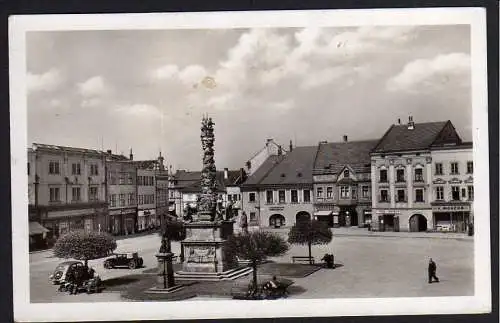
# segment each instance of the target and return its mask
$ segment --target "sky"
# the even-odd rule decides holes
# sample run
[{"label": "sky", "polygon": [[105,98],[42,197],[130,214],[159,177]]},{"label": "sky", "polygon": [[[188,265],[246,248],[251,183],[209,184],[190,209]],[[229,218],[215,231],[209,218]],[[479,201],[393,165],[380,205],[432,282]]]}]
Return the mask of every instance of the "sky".
[{"label": "sky", "polygon": [[200,170],[202,153],[200,138],[201,117],[207,113],[215,122],[215,159],[218,168],[238,169],[262,147],[268,137],[288,148],[290,140],[298,146],[316,145],[320,141],[339,142],[345,134],[351,140],[378,139],[399,118],[406,123],[410,114],[415,122],[451,120],[464,140],[472,140],[470,33],[469,25],[444,26],[405,26],[345,28],[274,28],[240,29],[74,31],[28,32],[27,37],[28,142],[107,150],[128,155],[132,147],[135,159],[155,159],[160,152],[174,169]]}]

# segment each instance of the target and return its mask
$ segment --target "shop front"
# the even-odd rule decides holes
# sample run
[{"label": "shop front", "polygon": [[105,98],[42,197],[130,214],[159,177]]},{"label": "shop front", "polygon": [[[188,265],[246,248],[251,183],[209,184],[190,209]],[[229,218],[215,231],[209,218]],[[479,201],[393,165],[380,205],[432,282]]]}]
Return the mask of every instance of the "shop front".
[{"label": "shop front", "polygon": [[94,231],[99,231],[99,229],[105,227],[106,213],[104,208],[87,208],[85,209],[71,210],[49,211],[46,214],[46,218],[43,222],[43,225],[53,234],[55,238],[72,231],[80,230],[84,230],[89,232]]},{"label": "shop front", "polygon": [[399,219],[400,211],[396,210],[376,210],[377,217],[376,224],[372,222],[372,230],[377,230],[383,232],[387,231],[398,232],[400,231]]},{"label": "shop front", "polygon": [[370,227],[372,223],[372,211],[370,210],[363,210],[363,226],[366,227]]},{"label": "shop front", "polygon": [[[314,213],[314,215],[315,219],[319,221],[328,225],[328,227],[334,227],[334,218],[333,211],[328,211],[322,210],[324,211],[318,211]],[[338,223],[338,219],[337,217],[337,221]]]},{"label": "shop front", "polygon": [[458,203],[450,203],[446,204],[442,203],[433,203],[432,207],[433,217],[433,226],[435,231],[446,232],[458,232],[463,233],[467,232],[467,230],[471,222],[471,207],[470,203],[466,202],[462,202]]},{"label": "shop front", "polygon": [[124,235],[133,234],[137,231],[136,228],[136,224],[137,212],[136,208],[125,208],[121,209],[115,209],[109,211],[110,221],[111,226],[110,230],[113,235]]},{"label": "shop front", "polygon": [[139,232],[149,230],[155,227],[156,225],[156,210],[154,209],[147,209],[143,210],[139,210],[138,213],[138,230]]}]

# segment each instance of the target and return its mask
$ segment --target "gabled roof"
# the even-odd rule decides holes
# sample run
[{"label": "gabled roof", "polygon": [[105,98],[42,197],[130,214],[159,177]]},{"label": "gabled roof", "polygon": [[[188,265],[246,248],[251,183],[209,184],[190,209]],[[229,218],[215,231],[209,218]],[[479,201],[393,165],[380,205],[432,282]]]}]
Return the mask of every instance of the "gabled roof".
[{"label": "gabled roof", "polygon": [[437,141],[437,140],[445,129],[449,129],[459,138],[450,121],[415,123],[413,129],[409,129],[408,125],[404,124],[400,125],[392,125],[378,143],[372,152],[378,153],[402,151],[423,150],[429,149],[432,144]]},{"label": "gabled roof", "polygon": [[275,167],[283,160],[284,156],[282,155],[270,155],[264,162],[253,174],[248,177],[246,181],[242,185],[242,187],[249,186],[258,185],[272,170]]},{"label": "gabled roof", "polygon": [[317,150],[317,146],[305,146],[303,147],[295,147],[292,151],[287,153],[279,164],[278,164],[270,171],[268,175],[263,178],[259,184],[264,185],[277,185],[300,184],[312,184],[312,171]]},{"label": "gabled roof", "polygon": [[314,166],[313,174],[338,174],[347,166],[351,168],[355,173],[369,172],[371,162],[370,153],[379,140],[365,140],[363,141],[337,142],[338,143],[320,143]]}]

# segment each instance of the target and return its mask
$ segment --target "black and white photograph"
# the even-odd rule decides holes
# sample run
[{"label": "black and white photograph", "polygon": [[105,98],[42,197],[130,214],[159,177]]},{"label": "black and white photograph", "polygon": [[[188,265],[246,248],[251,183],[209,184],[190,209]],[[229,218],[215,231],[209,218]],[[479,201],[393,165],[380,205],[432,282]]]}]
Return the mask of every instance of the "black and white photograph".
[{"label": "black and white photograph", "polygon": [[479,8],[439,9],[343,10],[20,16],[10,17],[10,67],[14,316],[16,321],[52,321],[341,316],[486,313],[491,311],[487,76],[486,69],[486,14]]}]

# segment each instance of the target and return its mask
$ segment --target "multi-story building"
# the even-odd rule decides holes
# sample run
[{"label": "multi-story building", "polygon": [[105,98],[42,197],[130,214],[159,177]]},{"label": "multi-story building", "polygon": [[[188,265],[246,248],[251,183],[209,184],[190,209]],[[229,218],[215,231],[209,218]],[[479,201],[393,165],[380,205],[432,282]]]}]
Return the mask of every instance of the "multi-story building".
[{"label": "multi-story building", "polygon": [[472,143],[464,144],[450,121],[422,123],[414,123],[411,116],[407,124],[399,123],[391,126],[373,149],[371,156],[372,193],[373,191],[372,209],[376,217],[372,224],[372,230],[411,231],[423,231],[439,229],[448,224],[450,229],[463,231],[469,220],[470,205],[468,192],[472,193],[469,198],[473,198],[472,175],[466,173],[467,169],[472,172]]},{"label": "multi-story building", "polygon": [[343,142],[332,143],[320,142],[313,170],[315,216],[318,220],[326,222],[330,227],[347,226],[356,226],[363,227],[371,222],[371,197],[370,152],[375,146],[378,140],[354,141],[350,142],[345,135]]},{"label": "multi-story building", "polygon": [[291,226],[297,221],[303,219],[311,219],[314,210],[311,192],[313,188],[312,171],[317,150],[317,146],[292,148],[285,155],[279,152],[275,155],[270,155],[248,178],[241,186],[243,211],[247,215],[249,227],[286,227]]},{"label": "multi-story building", "polygon": [[138,230],[137,225],[137,214],[138,209],[137,198],[137,168],[134,162],[132,161],[133,157],[131,153],[130,160],[109,160],[107,163],[107,180],[109,219],[109,231],[115,235],[132,234]]},{"label": "multi-story building", "polygon": [[284,154],[282,147],[276,143],[273,139],[267,139],[264,147],[254,154],[246,163],[246,167],[245,171],[248,176],[252,175],[256,171],[258,170],[263,163],[265,163],[270,156],[275,156],[279,154]]},{"label": "multi-story building", "polygon": [[157,171],[157,160],[153,160],[147,161],[136,162],[137,172],[137,190],[138,220],[137,227],[138,231],[143,231],[152,228],[156,223],[156,187],[157,185],[155,176]]},{"label": "multi-story building", "polygon": [[122,159],[127,159],[123,156],[114,155],[95,150],[42,144],[33,144],[32,148],[28,148],[28,179],[30,211],[29,218],[41,223],[55,237],[75,229],[94,230],[106,230],[106,173],[105,167],[107,158]]}]

